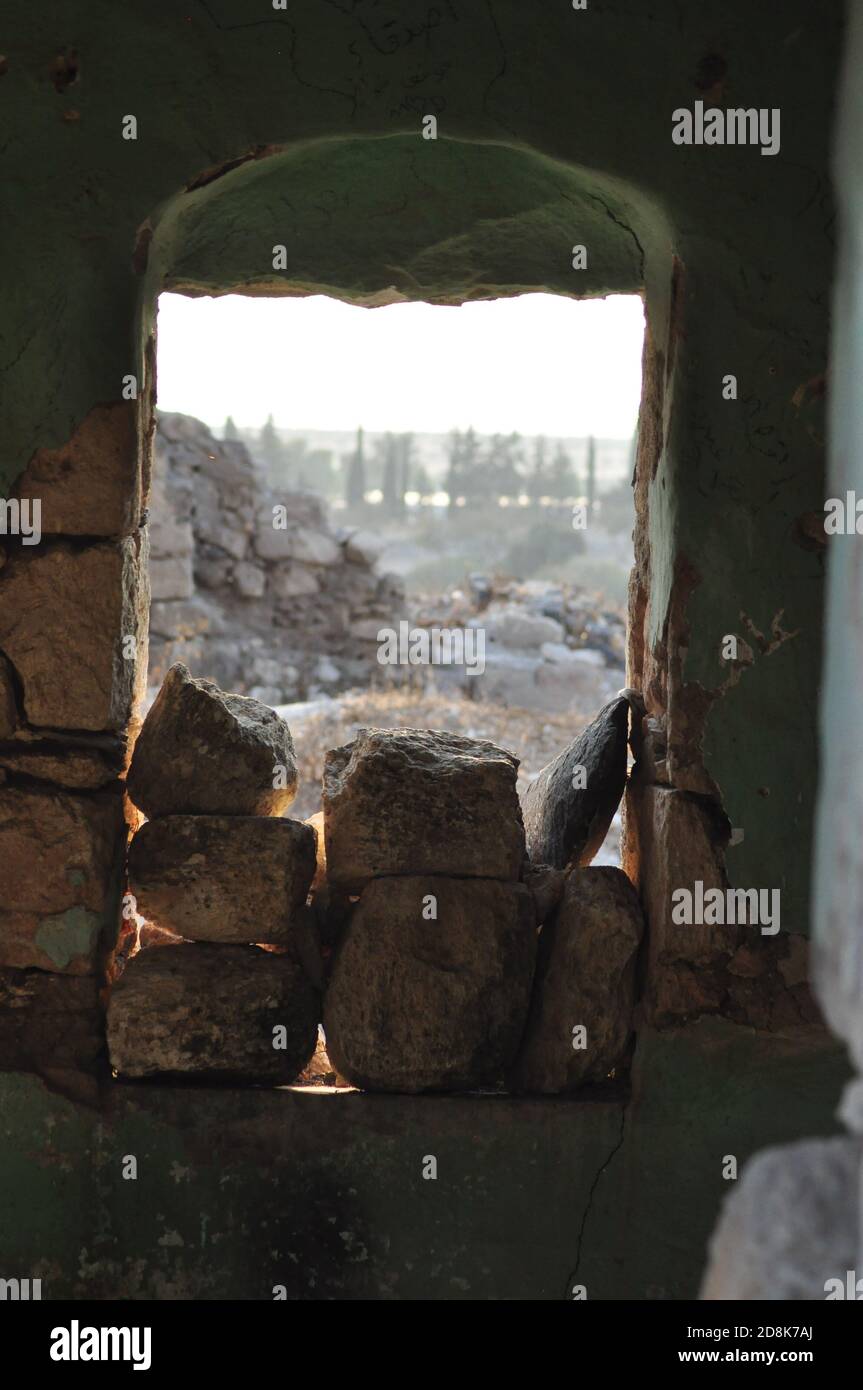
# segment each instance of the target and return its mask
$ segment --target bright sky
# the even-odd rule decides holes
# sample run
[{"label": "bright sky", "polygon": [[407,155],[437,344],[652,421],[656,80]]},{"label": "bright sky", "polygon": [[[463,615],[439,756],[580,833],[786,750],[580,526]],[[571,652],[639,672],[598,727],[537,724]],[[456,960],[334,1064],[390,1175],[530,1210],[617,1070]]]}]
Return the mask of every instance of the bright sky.
[{"label": "bright sky", "polygon": [[349,430],[439,432],[472,426],[480,433],[519,431],[522,435],[631,437],[637,419],[644,324],[642,301],[633,295],[583,301],[537,293],[449,308],[413,302],[368,310],[321,296],[267,299],[237,296],[195,299],[169,293],[160,297],[158,325],[158,404],[163,410],[185,412],[218,427],[230,413],[238,426],[260,426],[271,412],[277,425],[289,429]]}]

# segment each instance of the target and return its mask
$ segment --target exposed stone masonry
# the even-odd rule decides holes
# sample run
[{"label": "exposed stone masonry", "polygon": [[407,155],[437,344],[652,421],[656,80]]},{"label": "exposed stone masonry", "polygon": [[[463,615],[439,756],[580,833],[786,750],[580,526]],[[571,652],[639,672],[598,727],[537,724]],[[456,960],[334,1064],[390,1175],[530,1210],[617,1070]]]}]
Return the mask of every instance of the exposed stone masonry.
[{"label": "exposed stone masonry", "polygon": [[[297,788],[291,734],[277,714],[250,698],[227,694],[178,665],[172,667],[138,737],[127,783],[132,802],[151,817],[132,838],[128,859],[129,892],[153,947],[131,955],[111,993],[107,1028],[112,1065],[121,1076],[224,1076],[267,1084],[292,1081],[310,1059],[322,1019],[329,1058],[344,1079],[365,1089],[399,1091],[515,1089],[556,1094],[606,1080],[625,1066],[635,1001],[635,962],[643,927],[636,893],[620,871],[583,868],[573,875],[529,860],[516,785],[518,758],[489,742],[423,729],[362,730],[348,746],[330,751],[324,770],[323,813],[304,824],[283,816]],[[566,782],[544,783],[548,814],[569,824],[589,823],[598,790],[602,813],[620,798],[619,741],[625,766],[627,701],[622,699],[623,721],[601,714],[590,730],[596,761],[590,795]]]}]

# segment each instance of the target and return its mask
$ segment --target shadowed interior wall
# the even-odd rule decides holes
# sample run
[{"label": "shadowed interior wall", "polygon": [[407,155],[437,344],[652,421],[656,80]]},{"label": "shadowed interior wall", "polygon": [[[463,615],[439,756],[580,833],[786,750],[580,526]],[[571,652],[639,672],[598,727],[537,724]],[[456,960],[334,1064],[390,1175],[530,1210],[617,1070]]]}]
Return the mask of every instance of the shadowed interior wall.
[{"label": "shadowed interior wall", "polygon": [[[636,567],[631,591],[630,682],[643,689],[663,754],[630,797],[628,867],[654,905],[644,994],[646,1022],[667,1032],[639,1035],[635,1094],[654,1107],[642,1130],[697,1174],[687,1200],[689,1249],[678,1279],[679,1241],[669,1233],[656,1244],[661,1277],[639,1273],[630,1296],[690,1293],[716,1205],[720,1153],[680,1124],[679,1096],[707,1120],[719,1091],[733,1132],[735,1107],[724,1088],[751,1044],[764,1082],[752,1126],[739,1117],[741,1152],[787,1136],[790,1095],[803,1133],[827,1127],[843,1071],[837,1048],[803,1022],[784,985],[806,969],[789,943],[807,936],[824,552],[811,538],[811,517],[823,509],[823,408],[833,227],[827,156],[842,7],[790,0],[777,15],[727,0],[703,12],[599,0],[582,13],[560,1],[537,16],[517,0],[450,0],[430,15],[426,4],[300,3],[253,19],[240,0],[116,6],[75,1],[38,8],[11,2],[1,44],[9,66],[0,78],[4,219],[0,492],[42,496],[43,546],[13,550],[0,570],[0,624],[3,797],[33,825],[31,862],[1,868],[0,969],[51,975],[53,1017],[78,1008],[56,990],[68,984],[95,1016],[102,961],[116,931],[122,855],[121,778],[125,736],[146,666],[146,503],[155,393],[155,311],[158,292],[330,293],[373,305],[404,297],[443,303],[539,288],[578,295],[643,289],[649,314],[637,479]],[[741,994],[726,949],[696,953],[671,939],[659,902],[668,798],[688,827],[681,866],[731,884],[782,890],[782,941],[767,997]],[[637,1119],[621,1102],[618,1129],[605,1146],[583,1204],[583,1236],[602,1249],[619,1193],[643,1215],[658,1197]],[[754,147],[680,147],[671,142],[671,111],[696,101],[781,109],[782,150],[771,158]],[[86,882],[33,882],[41,823],[89,855]],[[4,753],[24,737],[41,742],[57,761],[23,778]],[[105,763],[105,780],[69,784],[70,752],[77,749]],[[752,656],[731,667],[720,656],[723,635],[738,633]],[[24,1059],[43,1073],[75,1071],[82,1057],[48,1065],[32,1044]],[[437,115],[439,140],[421,138],[423,115]],[[815,1086],[806,1059],[814,1048],[825,1061]],[[587,270],[572,270],[573,245],[587,246]],[[722,380],[735,374],[739,398],[723,399]],[[286,246],[286,270],[273,271],[273,246]],[[712,1031],[695,1021],[705,1013],[725,1014]],[[416,364],[434,390],[434,362]],[[136,377],[137,399],[123,399],[128,376]],[[800,1048],[800,1087],[788,1059]],[[123,656],[132,635],[138,661]]]}]

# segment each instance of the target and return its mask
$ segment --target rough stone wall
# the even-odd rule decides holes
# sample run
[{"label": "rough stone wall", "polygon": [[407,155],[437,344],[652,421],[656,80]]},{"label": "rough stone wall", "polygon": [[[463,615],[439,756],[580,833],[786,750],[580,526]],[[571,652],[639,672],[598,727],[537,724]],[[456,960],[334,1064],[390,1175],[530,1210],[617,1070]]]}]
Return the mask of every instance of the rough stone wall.
[{"label": "rough stone wall", "polygon": [[151,605],[149,681],[158,686],[172,662],[181,660],[197,674],[274,705],[367,682],[375,666],[377,632],[400,612],[404,592],[397,577],[378,572],[376,538],[353,528],[332,527],[322,500],[313,494],[270,491],[242,442],[218,441],[202,423],[190,417],[174,414],[159,415],[149,513]]}]

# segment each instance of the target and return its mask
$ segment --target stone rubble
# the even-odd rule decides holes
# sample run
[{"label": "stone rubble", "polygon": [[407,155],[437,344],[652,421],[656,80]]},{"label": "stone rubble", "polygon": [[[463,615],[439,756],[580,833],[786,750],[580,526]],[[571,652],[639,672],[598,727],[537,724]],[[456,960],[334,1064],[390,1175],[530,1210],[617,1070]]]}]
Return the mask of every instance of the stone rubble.
[{"label": "stone rubble", "polygon": [[[458,587],[411,602],[407,616],[415,627],[479,629],[484,633],[484,669],[467,675],[464,668],[434,668],[434,681],[441,686],[461,686],[475,698],[508,707],[520,707],[543,713],[578,712],[605,704],[621,685],[625,666],[625,623],[622,613],[598,607],[595,598],[571,585],[560,586],[538,579],[522,581],[472,574],[466,587]],[[386,668],[389,679],[416,679],[414,669]]]}]

